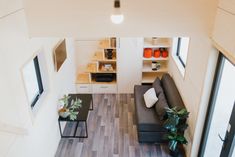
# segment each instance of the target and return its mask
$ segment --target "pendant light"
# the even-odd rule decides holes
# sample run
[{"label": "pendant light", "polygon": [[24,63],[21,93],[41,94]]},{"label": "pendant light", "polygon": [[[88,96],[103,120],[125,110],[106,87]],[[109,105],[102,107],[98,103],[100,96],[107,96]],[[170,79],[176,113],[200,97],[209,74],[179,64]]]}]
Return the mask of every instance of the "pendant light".
[{"label": "pendant light", "polygon": [[110,18],[111,18],[111,21],[115,24],[121,24],[123,22],[124,18],[123,14],[121,13],[120,6],[120,0],[114,0],[114,9],[112,14]]}]

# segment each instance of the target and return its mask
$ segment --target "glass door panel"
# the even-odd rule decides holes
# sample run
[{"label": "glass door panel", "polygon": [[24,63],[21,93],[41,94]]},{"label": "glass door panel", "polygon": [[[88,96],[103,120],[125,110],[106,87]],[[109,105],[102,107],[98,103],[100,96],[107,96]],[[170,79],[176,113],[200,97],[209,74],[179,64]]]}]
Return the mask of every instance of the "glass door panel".
[{"label": "glass door panel", "polygon": [[205,146],[204,157],[219,157],[221,153],[223,146],[224,142],[222,141],[225,139],[227,130],[231,128],[232,127],[228,125],[230,120],[231,115],[233,110],[235,98],[235,69],[234,65],[224,58],[223,57],[223,61],[221,63],[221,72],[218,77],[220,78],[218,82],[217,83],[215,90],[217,90],[214,95],[214,106],[211,119],[210,125],[208,130],[207,139]]}]

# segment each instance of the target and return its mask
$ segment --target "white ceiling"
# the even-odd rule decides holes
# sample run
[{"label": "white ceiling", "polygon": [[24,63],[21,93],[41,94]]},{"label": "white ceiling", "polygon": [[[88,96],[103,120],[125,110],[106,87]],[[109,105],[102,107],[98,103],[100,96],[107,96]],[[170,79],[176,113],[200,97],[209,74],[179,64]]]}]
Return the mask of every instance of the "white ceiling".
[{"label": "white ceiling", "polygon": [[138,0],[121,0],[121,8],[126,20],[120,25],[115,25],[111,23],[110,16],[113,6],[113,0],[36,0],[24,0],[24,5],[26,12],[29,29],[31,36],[61,36],[84,37],[122,36],[188,36],[192,34],[200,32],[209,33],[212,25],[217,1],[215,0]]}]

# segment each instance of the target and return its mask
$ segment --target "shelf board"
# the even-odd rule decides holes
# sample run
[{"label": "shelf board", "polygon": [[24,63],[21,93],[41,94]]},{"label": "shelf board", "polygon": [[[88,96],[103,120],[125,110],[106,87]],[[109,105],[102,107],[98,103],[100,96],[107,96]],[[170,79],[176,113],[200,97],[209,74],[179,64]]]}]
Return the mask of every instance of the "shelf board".
[{"label": "shelf board", "polygon": [[116,49],[116,47],[112,47],[109,46],[105,47],[102,49]]},{"label": "shelf board", "polygon": [[143,60],[146,61],[168,61],[169,59],[169,57],[165,58],[161,57],[157,58],[154,57],[148,58],[143,57]]},{"label": "shelf board", "polygon": [[92,80],[91,83],[94,84],[117,84],[116,80],[114,80],[111,82],[97,82],[94,80]]},{"label": "shelf board", "polygon": [[168,69],[167,66],[168,68],[167,64],[163,64],[162,62],[160,69],[156,70],[152,70],[152,64],[148,62],[143,62],[142,72],[146,72],[157,73],[161,73],[169,71],[168,70]]},{"label": "shelf board", "polygon": [[142,83],[153,83],[156,77],[153,77],[149,76],[147,77],[143,77],[142,79]]},{"label": "shelf board", "polygon": [[104,60],[104,56],[102,51],[99,51],[95,52],[95,54],[92,58],[93,61]]},{"label": "shelf board", "polygon": [[103,59],[97,60],[95,61],[104,62],[116,62],[117,61],[116,58],[110,59],[105,58]]},{"label": "shelf board", "polygon": [[82,73],[78,74],[76,78],[76,82],[74,83],[79,84],[86,84],[90,83],[90,74],[88,73]]},{"label": "shelf board", "polygon": [[109,47],[109,43],[110,45],[109,39],[103,39],[105,40],[101,40],[99,44],[99,47],[103,49],[106,47]]},{"label": "shelf board", "polygon": [[116,62],[117,61],[116,58],[117,57],[113,57],[113,59],[108,59],[104,57],[104,52],[100,51],[97,51],[93,57],[92,56],[92,61],[105,62]]},{"label": "shelf board", "polygon": [[87,65],[86,72],[92,73],[96,73],[98,68],[97,67],[97,63],[90,63]]},{"label": "shelf board", "polygon": [[95,73],[116,73],[116,71],[114,70],[110,71],[100,70]]},{"label": "shelf board", "polygon": [[145,43],[143,47],[144,48],[167,48],[172,47],[168,44],[164,44],[158,45],[147,44]]},{"label": "shelf board", "polygon": [[116,49],[116,47],[111,47],[110,44],[110,40],[109,39],[105,39],[101,41],[100,40],[99,47],[102,49]]},{"label": "shelf board", "polygon": [[161,73],[169,71],[166,69],[168,68],[163,67],[165,68],[161,68],[158,70],[152,70],[151,67],[143,67],[142,72],[146,72],[157,73]]},{"label": "shelf board", "polygon": [[142,83],[153,83],[156,78],[156,77],[160,77],[161,78],[162,77],[162,73],[144,73],[142,76]]},{"label": "shelf board", "polygon": [[170,40],[169,38],[158,38],[157,40],[157,44],[155,45],[152,44],[152,39],[150,38],[146,38],[144,41],[144,48],[167,48],[171,47]]}]

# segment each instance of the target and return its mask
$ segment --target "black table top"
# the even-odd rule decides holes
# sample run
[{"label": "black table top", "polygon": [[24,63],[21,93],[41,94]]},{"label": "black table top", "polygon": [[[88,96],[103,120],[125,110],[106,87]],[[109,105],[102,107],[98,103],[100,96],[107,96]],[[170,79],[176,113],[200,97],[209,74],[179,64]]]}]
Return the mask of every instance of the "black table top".
[{"label": "black table top", "polygon": [[82,100],[82,107],[78,109],[78,113],[79,112],[77,116],[77,119],[75,120],[70,120],[69,117],[69,116],[66,118],[59,117],[59,119],[57,120],[61,121],[86,121],[87,119],[88,114],[90,106],[92,99],[92,95],[90,94],[70,94],[68,95],[72,97],[69,98],[69,104],[73,98],[75,100],[77,98]]}]

